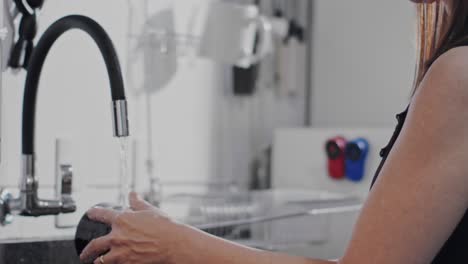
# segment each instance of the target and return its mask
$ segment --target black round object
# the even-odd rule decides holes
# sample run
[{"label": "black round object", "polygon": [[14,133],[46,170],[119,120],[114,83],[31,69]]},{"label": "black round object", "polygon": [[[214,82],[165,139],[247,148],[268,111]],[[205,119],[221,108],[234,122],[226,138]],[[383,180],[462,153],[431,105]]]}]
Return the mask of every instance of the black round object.
[{"label": "black round object", "polygon": [[337,143],[335,141],[331,140],[326,143],[326,151],[330,159],[334,160],[340,157],[342,154],[341,150]]},{"label": "black round object", "polygon": [[359,147],[356,143],[349,143],[346,147],[346,157],[352,161],[357,161],[361,159],[362,150]]},{"label": "black round object", "polygon": [[[109,225],[102,223],[94,221],[88,218],[89,217],[85,214],[81,219],[77,227],[75,238],[75,247],[78,257],[84,249],[92,240],[106,235],[110,233],[112,229]],[[106,208],[116,210],[121,210],[121,207],[108,204],[99,204],[95,206],[102,208]]]}]

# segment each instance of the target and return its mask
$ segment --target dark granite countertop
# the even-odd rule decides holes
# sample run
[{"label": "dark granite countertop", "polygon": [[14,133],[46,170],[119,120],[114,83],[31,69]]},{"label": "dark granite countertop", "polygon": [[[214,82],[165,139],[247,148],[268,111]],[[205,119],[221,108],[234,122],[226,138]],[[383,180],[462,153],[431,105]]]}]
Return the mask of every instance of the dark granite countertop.
[{"label": "dark granite countertop", "polygon": [[22,263],[29,264],[78,264],[80,263],[75,251],[74,241],[68,240],[60,240],[56,241],[25,242],[17,243],[8,243],[0,244],[0,264],[18,264]]}]

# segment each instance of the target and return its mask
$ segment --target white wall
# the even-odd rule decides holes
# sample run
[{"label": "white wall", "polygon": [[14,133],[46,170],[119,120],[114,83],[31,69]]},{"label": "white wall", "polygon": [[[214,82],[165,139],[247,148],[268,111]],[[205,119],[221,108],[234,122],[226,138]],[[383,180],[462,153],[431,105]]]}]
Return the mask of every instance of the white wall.
[{"label": "white wall", "polygon": [[[381,160],[379,153],[380,148],[386,145],[393,132],[393,128],[360,128],[356,129],[344,128],[289,128],[276,131],[273,166],[273,187],[281,189],[290,189],[299,190],[303,189],[309,192],[328,192],[361,197],[363,201],[368,193],[375,172]],[[327,167],[327,159],[324,149],[325,141],[337,135],[341,135],[348,139],[363,137],[369,142],[369,154],[366,160],[363,180],[359,182],[352,182],[346,179],[340,180],[332,179],[328,176]],[[294,249],[293,253],[299,254],[316,258],[323,258],[327,259],[338,258],[342,256],[351,237],[354,224],[358,216],[358,212],[326,215],[329,226],[321,227],[328,231],[328,236],[320,243],[310,244],[300,249]]]},{"label": "white wall", "polygon": [[415,7],[410,1],[404,0],[389,1],[383,0],[366,0],[340,1],[314,0],[313,41],[312,98],[311,117],[313,127],[344,127],[393,126],[395,122],[394,115],[404,110],[409,100],[415,61],[414,45],[416,37],[415,32]]}]

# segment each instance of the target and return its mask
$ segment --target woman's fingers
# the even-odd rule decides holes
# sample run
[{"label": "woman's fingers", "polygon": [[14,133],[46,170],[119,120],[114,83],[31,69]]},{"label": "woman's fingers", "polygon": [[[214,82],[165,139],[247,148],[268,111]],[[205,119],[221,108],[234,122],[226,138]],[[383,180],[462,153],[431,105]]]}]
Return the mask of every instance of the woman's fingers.
[{"label": "woman's fingers", "polygon": [[120,254],[116,254],[114,251],[110,251],[110,252],[104,255],[102,255],[102,261],[100,260],[101,256],[97,257],[94,262],[93,264],[101,264],[104,262],[105,264],[109,264],[122,263],[121,255]]},{"label": "woman's fingers", "polygon": [[94,207],[87,212],[87,216],[92,220],[107,224],[108,225],[112,225],[114,221],[120,213],[114,210],[107,209],[96,207]]},{"label": "woman's fingers", "polygon": [[133,192],[132,191],[129,195],[129,201],[131,209],[135,211],[151,210],[155,208],[150,204],[143,200],[137,193]]},{"label": "woman's fingers", "polygon": [[80,256],[80,260],[84,261],[88,261],[95,258],[100,255],[110,250],[111,246],[110,244],[110,240],[111,240],[109,235],[101,237],[100,237],[93,240],[89,243],[83,251]]}]

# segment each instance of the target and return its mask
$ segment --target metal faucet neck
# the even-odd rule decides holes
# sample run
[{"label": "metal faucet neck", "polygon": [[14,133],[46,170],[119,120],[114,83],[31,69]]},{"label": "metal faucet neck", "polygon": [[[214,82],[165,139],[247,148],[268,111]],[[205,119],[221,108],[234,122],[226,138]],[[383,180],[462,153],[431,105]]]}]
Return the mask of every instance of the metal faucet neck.
[{"label": "metal faucet neck", "polygon": [[104,29],[95,21],[87,17],[79,15],[71,15],[60,19],[51,25],[44,33],[39,40],[30,58],[27,73],[24,92],[23,111],[23,121],[22,154],[31,155],[35,153],[34,148],[35,118],[37,97],[41,74],[47,56],[55,42],[66,32],[73,29],[78,29],[88,34],[94,41],[97,45],[104,60],[106,66],[109,79],[111,96],[114,107],[114,117],[113,115],[114,127],[113,132],[118,137],[129,136],[128,130],[127,107],[123,78],[119,60],[112,41]]}]

